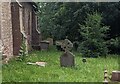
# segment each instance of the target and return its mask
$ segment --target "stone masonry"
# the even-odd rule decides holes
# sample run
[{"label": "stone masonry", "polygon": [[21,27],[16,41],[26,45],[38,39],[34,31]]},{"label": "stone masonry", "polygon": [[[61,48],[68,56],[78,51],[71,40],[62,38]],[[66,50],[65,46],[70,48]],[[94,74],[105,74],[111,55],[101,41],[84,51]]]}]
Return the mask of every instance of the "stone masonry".
[{"label": "stone masonry", "polygon": [[[40,42],[39,40],[40,38],[39,39],[40,34],[38,33],[36,29],[37,29],[37,18],[34,17],[37,17],[35,13],[36,13],[35,9],[31,3],[26,2],[24,3],[10,3],[12,4],[11,7],[12,11],[11,9],[12,13],[12,21],[13,37],[13,55],[17,56],[19,53],[20,47],[22,43],[23,38],[22,40],[23,37],[27,38],[25,40],[26,48],[27,52],[32,52],[30,51],[34,48],[33,47],[32,45],[36,45],[38,46]],[[15,19],[14,17],[15,15]]]},{"label": "stone masonry", "polygon": [[0,22],[1,20],[1,26],[0,24],[1,28],[1,35],[2,43],[4,48],[3,53],[5,53],[8,57],[8,59],[12,57],[13,55],[13,44],[12,40],[13,42],[12,37],[12,31],[11,16],[11,9],[10,2],[2,2],[0,6],[1,10],[0,12],[1,14],[0,13],[1,18]]},{"label": "stone masonry", "polygon": [[[20,47],[23,39],[23,37],[25,33],[25,35],[27,40],[25,41],[27,42],[26,46],[28,47],[27,50],[32,50],[32,45],[39,45],[40,39],[40,35],[37,30],[37,17],[35,13],[37,12],[37,10],[35,6],[35,3],[34,2],[28,3],[29,2],[21,3],[18,2],[12,3],[11,0],[7,0],[10,2],[1,2],[0,0],[0,52],[1,50],[4,58],[5,56],[7,59],[8,60],[14,56],[18,56],[19,54]],[[34,40],[34,37],[38,38]],[[3,46],[3,49],[1,49],[2,48]],[[24,32],[24,34],[22,33]]]}]

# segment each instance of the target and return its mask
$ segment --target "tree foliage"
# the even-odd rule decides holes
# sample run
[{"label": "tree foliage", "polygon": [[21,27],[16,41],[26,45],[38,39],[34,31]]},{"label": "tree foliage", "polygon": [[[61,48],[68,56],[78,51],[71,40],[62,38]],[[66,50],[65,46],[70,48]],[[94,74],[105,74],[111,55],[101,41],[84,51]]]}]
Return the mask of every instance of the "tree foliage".
[{"label": "tree foliage", "polygon": [[107,49],[106,41],[103,39],[106,38],[106,34],[109,29],[110,28],[106,26],[102,26],[101,23],[102,18],[100,14],[96,13],[92,13],[94,14],[88,14],[88,15],[83,25],[80,25],[80,32],[83,38],[83,40],[80,47],[80,51],[82,52],[84,56],[90,57],[93,56],[91,57],[103,56],[107,55],[108,50]]},{"label": "tree foliage", "polygon": [[55,22],[55,14],[58,9],[57,7],[60,7],[56,5],[58,4],[56,3],[37,3],[38,5],[39,12],[38,13],[38,17],[39,15],[38,19],[39,25],[42,35],[44,38],[49,37],[53,37],[54,33],[55,26],[56,26],[54,22]]},{"label": "tree foliage", "polygon": [[83,40],[82,41],[83,36],[79,33],[79,29],[81,29],[82,28],[78,25],[81,24],[83,24],[87,16],[87,14],[91,14],[96,11],[101,14],[102,19],[101,20],[102,25],[110,26],[110,29],[108,33],[109,34],[105,40],[110,40],[111,38],[115,39],[115,38],[120,36],[120,17],[120,2],[114,3],[97,3],[99,2],[90,3],[84,2],[86,3],[74,2],[70,3],[62,2],[56,2],[46,3],[40,2],[42,3],[37,3],[39,8],[38,7],[39,11],[38,13],[39,19],[39,25],[42,35],[43,39],[46,39],[47,37],[51,37],[55,40],[60,40],[65,39],[66,36],[68,36],[68,40],[69,39],[73,42],[77,40],[80,44]]}]

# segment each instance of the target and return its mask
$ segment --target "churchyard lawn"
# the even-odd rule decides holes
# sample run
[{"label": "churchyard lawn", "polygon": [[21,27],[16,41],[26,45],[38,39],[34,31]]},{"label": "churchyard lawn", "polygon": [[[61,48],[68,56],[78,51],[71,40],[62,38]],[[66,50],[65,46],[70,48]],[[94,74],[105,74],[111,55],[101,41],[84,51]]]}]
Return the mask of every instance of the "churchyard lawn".
[{"label": "churchyard lawn", "polygon": [[[115,70],[120,70],[119,67],[118,60],[120,59],[120,55],[119,57],[119,59],[117,55],[108,55],[107,58],[102,57],[96,58],[87,58],[87,62],[85,63],[82,62],[82,56],[81,54],[77,52],[73,52],[75,55],[75,67],[67,67],[69,68],[64,67],[60,67],[60,57],[62,53],[63,52],[58,51],[54,48],[51,49],[47,51],[34,51],[28,55],[25,60],[21,62],[22,61],[17,61],[14,59],[10,61],[8,65],[3,65],[2,70],[2,81],[5,82],[103,82],[104,80],[104,72],[105,66],[108,71],[108,75],[110,76],[112,71]],[[27,62],[39,62],[37,61],[43,62],[47,62],[46,66],[44,67],[39,66],[35,65],[27,65]]]}]

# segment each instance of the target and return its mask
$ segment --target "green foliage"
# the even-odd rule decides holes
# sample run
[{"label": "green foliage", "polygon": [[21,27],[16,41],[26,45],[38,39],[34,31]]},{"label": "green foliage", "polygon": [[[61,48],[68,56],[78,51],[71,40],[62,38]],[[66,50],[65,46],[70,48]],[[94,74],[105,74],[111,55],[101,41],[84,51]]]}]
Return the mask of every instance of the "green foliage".
[{"label": "green foliage", "polygon": [[[115,30],[119,30],[120,13],[119,6],[120,8],[120,3],[88,3],[55,3],[51,2],[53,3],[40,3],[38,4],[39,10],[38,17],[39,15],[39,23],[41,31],[43,35],[43,36],[47,37],[48,36],[52,36],[54,38],[58,39],[62,39],[67,35],[70,40],[74,41],[74,38],[77,37],[80,39],[81,38],[78,31],[79,27],[78,23],[83,23],[87,15],[87,13],[89,13],[97,11],[101,13],[102,13],[103,18],[102,22],[106,25],[109,25],[111,29],[111,31],[109,32],[111,36],[118,35],[119,33],[119,32]],[[61,33],[58,33],[59,32]]]},{"label": "green foliage", "polygon": [[20,48],[19,53],[19,60],[21,61],[25,60],[25,59],[27,55],[26,47],[25,40],[23,40],[23,41]]},{"label": "green foliage", "polygon": [[39,27],[41,31],[42,35],[42,38],[45,39],[48,37],[52,37],[55,40],[61,40],[65,39],[65,36],[68,36],[68,39],[72,41],[72,42],[76,41],[75,38],[78,38],[77,41],[81,42],[83,37],[82,36],[79,32],[80,27],[79,27],[78,23],[83,24],[84,24],[85,19],[87,16],[87,14],[97,11],[102,14],[102,24],[100,25],[106,24],[104,25],[110,26],[110,31],[108,32],[106,32],[110,35],[106,37],[108,38],[106,39],[110,39],[120,35],[119,30],[120,32],[120,24],[119,26],[120,18],[120,2],[114,3],[101,3],[97,2],[93,3],[78,3],[80,2],[73,3],[55,2],[50,3],[46,3],[40,2],[42,3],[38,3],[39,10],[38,15]]},{"label": "green foliage", "polygon": [[55,26],[54,21],[55,19],[54,15],[57,10],[57,5],[56,7],[57,3],[52,3],[54,2],[50,3],[37,3],[39,11],[38,14],[39,17],[38,18],[39,26],[44,40],[45,39],[48,37],[53,37],[54,28]]},{"label": "green foliage", "polygon": [[120,31],[119,33],[120,29],[120,24],[119,26],[120,18],[120,2],[116,3],[100,3],[99,9],[99,13],[100,11],[103,15],[102,14],[103,18],[103,21],[102,21],[105,25],[109,25],[110,27],[110,29],[109,34],[110,34],[108,38],[113,38],[117,36],[120,36]]},{"label": "green foliage", "polygon": [[117,48],[119,48],[120,46],[120,37],[116,37],[115,39],[111,39],[110,42],[110,44]]},{"label": "green foliage", "polygon": [[108,44],[110,49],[110,53],[111,53],[114,54],[112,53],[116,54],[120,54],[119,50],[120,52],[120,36],[119,36],[117,37],[116,37],[113,39],[108,40]]},{"label": "green foliage", "polygon": [[88,12],[90,12],[88,5],[84,3],[76,3],[78,4],[72,3],[39,3],[38,5],[40,12],[39,10],[38,16],[39,14],[39,19],[40,29],[42,33],[44,38],[48,37],[52,37],[56,40],[60,40],[65,38],[65,36],[69,36],[67,37],[72,41],[76,40],[74,38],[78,36],[80,36],[78,30],[79,26],[78,25],[78,21],[80,24],[84,20],[85,16],[87,13]]},{"label": "green foliage", "polygon": [[82,25],[80,25],[80,34],[82,35],[83,39],[83,40],[80,46],[80,50],[83,54],[84,56],[91,57],[91,56],[93,57],[102,56],[106,56],[108,52],[107,45],[106,46],[106,41],[104,39],[106,38],[106,34],[109,28],[110,27],[100,25],[102,24],[101,22],[102,18],[101,15],[95,12],[96,13],[90,14],[89,13],[86,19],[84,24]]}]

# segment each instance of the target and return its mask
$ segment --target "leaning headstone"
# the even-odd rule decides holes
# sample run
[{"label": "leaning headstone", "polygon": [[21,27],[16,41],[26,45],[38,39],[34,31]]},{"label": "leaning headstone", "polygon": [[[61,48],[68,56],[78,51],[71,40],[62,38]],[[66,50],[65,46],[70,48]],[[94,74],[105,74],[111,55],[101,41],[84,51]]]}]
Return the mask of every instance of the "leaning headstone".
[{"label": "leaning headstone", "polygon": [[75,65],[74,56],[71,52],[65,52],[65,54],[64,52],[60,58],[60,63],[61,67],[71,67]]},{"label": "leaning headstone", "polygon": [[60,62],[61,68],[62,66],[65,67],[70,67],[75,66],[74,56],[73,53],[70,52],[70,51],[73,47],[73,45],[71,41],[66,38],[62,44],[61,47],[63,48],[64,52],[61,56],[60,58]]}]

